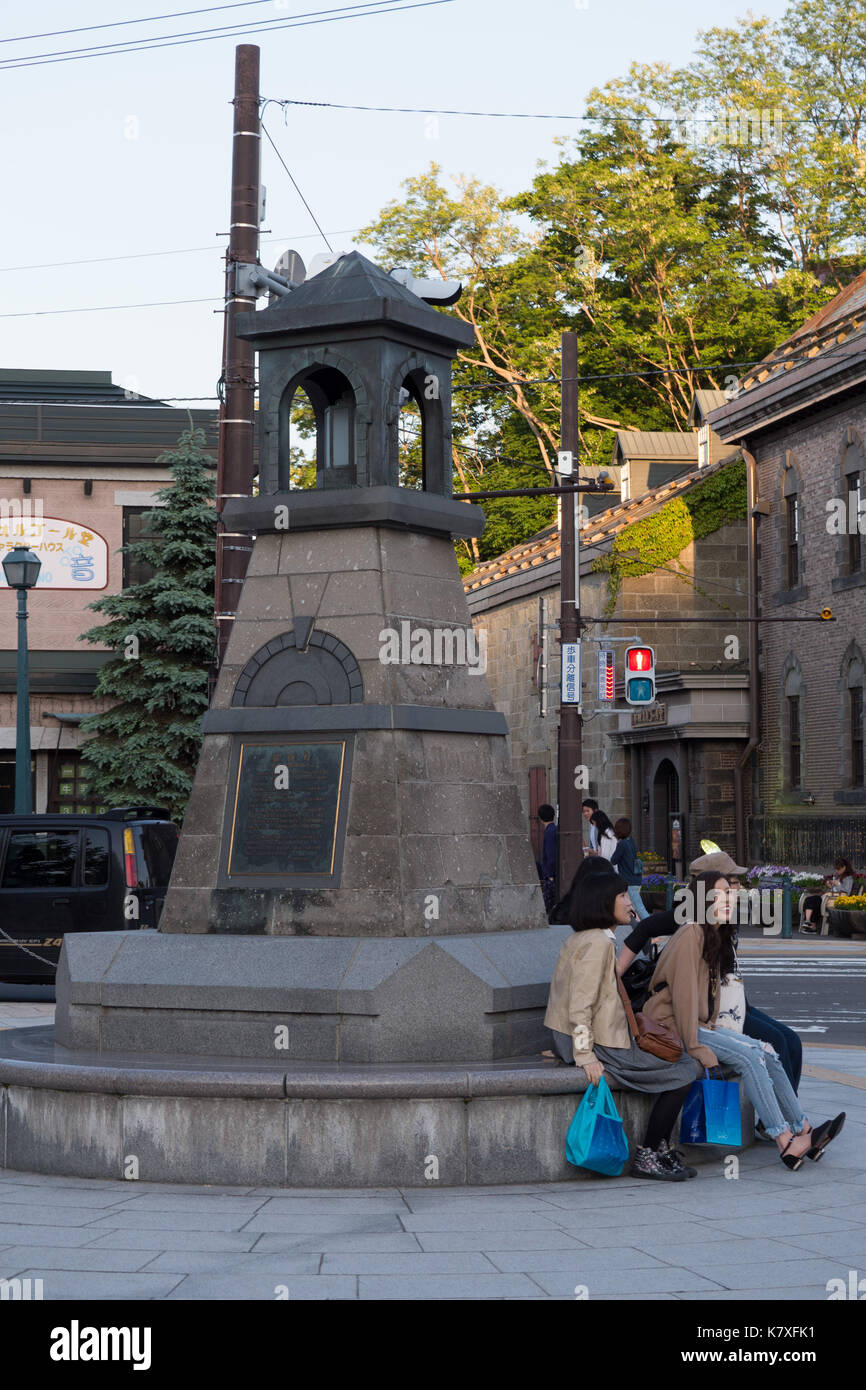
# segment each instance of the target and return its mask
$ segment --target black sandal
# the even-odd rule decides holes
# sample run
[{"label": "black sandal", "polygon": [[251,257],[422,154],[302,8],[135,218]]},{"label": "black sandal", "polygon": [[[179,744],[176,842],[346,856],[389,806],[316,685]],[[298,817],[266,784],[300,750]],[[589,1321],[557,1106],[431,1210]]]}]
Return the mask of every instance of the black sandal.
[{"label": "black sandal", "polygon": [[806,1156],[806,1151],[798,1155],[788,1155],[788,1151],[795,1140],[800,1135],[793,1135],[784,1150],[780,1151],[781,1160],[786,1167],[792,1171],[797,1171],[801,1166]]},{"label": "black sandal", "polygon": [[812,1130],[812,1136],[815,1141],[812,1146],[807,1152],[807,1157],[816,1162],[821,1158],[826,1147],[839,1133],[845,1124],[846,1112],[841,1112],[835,1118],[822,1124],[818,1128]]}]

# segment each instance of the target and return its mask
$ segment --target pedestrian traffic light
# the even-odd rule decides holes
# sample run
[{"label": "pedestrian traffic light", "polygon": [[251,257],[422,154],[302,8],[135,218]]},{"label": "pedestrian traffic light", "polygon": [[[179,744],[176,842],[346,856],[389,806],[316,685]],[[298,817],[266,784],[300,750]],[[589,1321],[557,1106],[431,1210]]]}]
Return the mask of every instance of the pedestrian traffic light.
[{"label": "pedestrian traffic light", "polygon": [[643,706],[651,704],[655,701],[655,656],[652,647],[628,647],[625,654],[625,697],[628,704]]}]

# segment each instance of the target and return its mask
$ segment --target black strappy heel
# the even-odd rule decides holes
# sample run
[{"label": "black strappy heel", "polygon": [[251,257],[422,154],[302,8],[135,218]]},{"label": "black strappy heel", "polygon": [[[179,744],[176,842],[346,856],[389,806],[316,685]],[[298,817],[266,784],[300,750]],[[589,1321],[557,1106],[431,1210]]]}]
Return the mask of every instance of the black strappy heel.
[{"label": "black strappy heel", "polygon": [[801,1167],[806,1155],[805,1151],[799,1155],[788,1155],[788,1151],[798,1135],[793,1135],[784,1150],[780,1151],[781,1160],[786,1167],[792,1171],[796,1171]]},{"label": "black strappy heel", "polygon": [[812,1129],[812,1137],[815,1141],[812,1146],[807,1152],[807,1157],[816,1162],[821,1158],[826,1147],[840,1133],[846,1118],[846,1112],[841,1112],[835,1118],[822,1124],[816,1129]]}]

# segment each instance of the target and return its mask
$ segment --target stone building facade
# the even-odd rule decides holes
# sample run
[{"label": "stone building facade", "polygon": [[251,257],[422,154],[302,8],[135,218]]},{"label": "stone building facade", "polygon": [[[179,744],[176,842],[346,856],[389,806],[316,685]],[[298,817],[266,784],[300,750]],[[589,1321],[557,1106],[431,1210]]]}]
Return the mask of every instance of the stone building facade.
[{"label": "stone building facade", "polygon": [[[708,836],[727,849],[734,849],[733,767],[748,735],[748,683],[746,627],[747,579],[745,516],[695,541],[683,533],[683,548],[670,564],[638,577],[624,577],[608,624],[598,620],[585,628],[582,643],[583,750],[589,794],[612,816],[628,815],[641,851],[653,850],[673,868],[699,853],[699,839]],[[557,732],[559,701],[559,662],[556,626],[559,609],[560,534],[552,527],[475,570],[464,581],[475,626],[487,630],[488,677],[495,702],[509,723],[511,759],[537,853],[539,848],[538,805],[557,802]],[[682,496],[739,456],[732,455],[705,469],[695,469],[636,500],[614,506],[581,529],[581,611],[583,619],[601,619],[608,599],[607,575],[591,567],[626,526],[659,513],[666,503]],[[658,698],[651,709],[633,710],[623,700],[623,651],[629,640],[655,648]],[[616,651],[617,697],[613,706],[597,699],[597,652],[602,648]],[[669,615],[671,621],[651,624],[646,619]],[[542,714],[544,682],[548,685],[546,714]]]},{"label": "stone building facade", "polygon": [[[842,853],[861,866],[866,858],[866,772],[863,753],[866,694],[866,297],[866,271],[744,379],[736,398],[711,415],[712,425],[727,443],[744,445],[756,458],[759,524],[759,616],[781,620],[760,624],[761,746],[755,769],[755,813],[751,828],[751,854],[773,861],[826,868]],[[825,624],[814,620],[826,606],[836,619]]]}]

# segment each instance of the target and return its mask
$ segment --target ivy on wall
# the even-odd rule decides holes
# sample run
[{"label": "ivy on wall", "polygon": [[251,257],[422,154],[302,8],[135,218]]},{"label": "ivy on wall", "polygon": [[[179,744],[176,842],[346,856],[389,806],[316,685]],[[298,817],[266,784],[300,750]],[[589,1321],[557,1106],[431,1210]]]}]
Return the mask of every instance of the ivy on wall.
[{"label": "ivy on wall", "polygon": [[[630,524],[617,534],[609,551],[592,562],[591,571],[607,573],[607,595],[604,616],[609,618],[614,612],[624,578],[642,576],[669,565],[687,545],[737,520],[745,518],[747,513],[746,467],[744,460],[738,459],[683,494],[665,503],[653,515]],[[684,566],[680,566],[685,577],[688,573]]]}]

